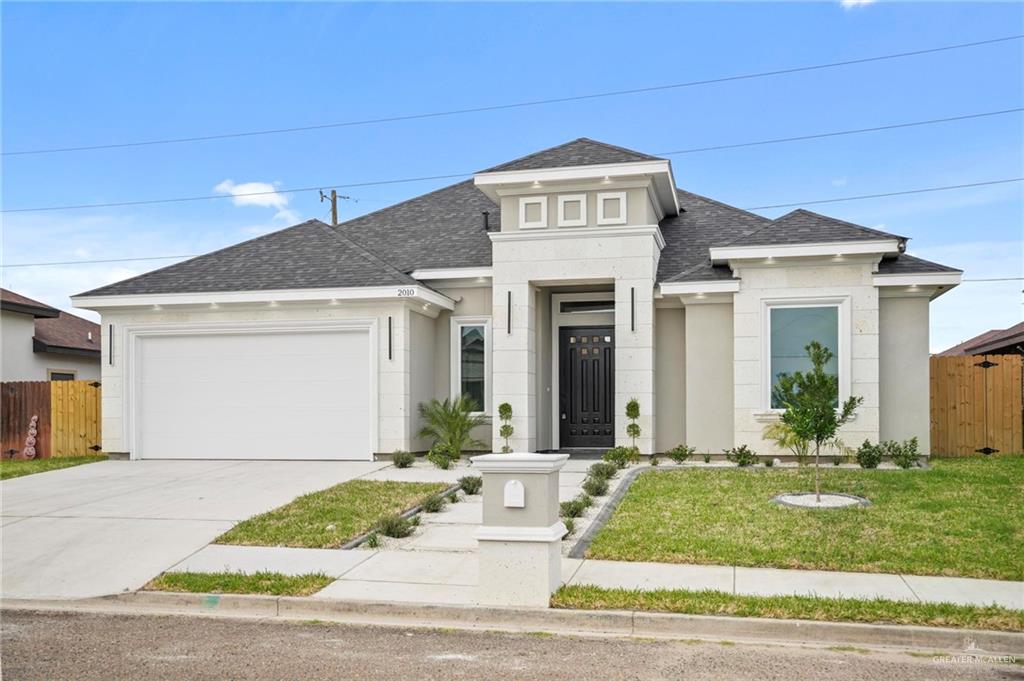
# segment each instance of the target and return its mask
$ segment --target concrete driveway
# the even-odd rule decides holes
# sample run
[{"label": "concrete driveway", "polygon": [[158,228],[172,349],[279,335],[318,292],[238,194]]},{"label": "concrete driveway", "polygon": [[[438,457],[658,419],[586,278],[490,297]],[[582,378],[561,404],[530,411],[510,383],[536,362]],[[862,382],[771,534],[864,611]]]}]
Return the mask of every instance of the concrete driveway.
[{"label": "concrete driveway", "polygon": [[371,473],[390,464],[383,462],[190,461],[107,461],[7,480],[0,483],[0,521],[2,536],[2,595],[6,598],[74,598],[98,596],[137,589],[161,572],[183,560],[241,520],[291,501],[294,497]]}]

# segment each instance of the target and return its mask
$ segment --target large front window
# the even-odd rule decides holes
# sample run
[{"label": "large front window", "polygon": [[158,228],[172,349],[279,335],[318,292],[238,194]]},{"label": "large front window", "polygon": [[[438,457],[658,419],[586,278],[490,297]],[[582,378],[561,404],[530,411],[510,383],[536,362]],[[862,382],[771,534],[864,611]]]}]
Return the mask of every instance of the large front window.
[{"label": "large front window", "polygon": [[822,306],[797,306],[791,307],[777,306],[769,308],[770,334],[769,346],[770,350],[771,408],[782,409],[774,394],[774,389],[781,375],[809,371],[812,367],[805,347],[814,340],[832,352],[833,356],[825,368],[825,372],[838,377],[840,356],[839,337],[839,307],[835,305]]},{"label": "large front window", "polygon": [[476,411],[486,411],[488,407],[487,388],[489,364],[488,360],[489,324],[484,320],[463,320],[453,320],[453,374],[452,387],[453,397],[465,395],[472,399],[476,406]]}]

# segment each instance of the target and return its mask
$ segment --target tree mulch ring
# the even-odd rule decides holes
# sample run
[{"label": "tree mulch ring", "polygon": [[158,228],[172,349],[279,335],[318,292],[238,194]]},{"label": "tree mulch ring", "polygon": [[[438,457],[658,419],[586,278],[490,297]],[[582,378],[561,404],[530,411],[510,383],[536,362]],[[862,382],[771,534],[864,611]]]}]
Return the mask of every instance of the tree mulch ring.
[{"label": "tree mulch ring", "polygon": [[856,506],[866,507],[871,505],[871,501],[858,496],[840,493],[821,493],[819,503],[814,492],[802,492],[800,493],[785,493],[773,497],[772,502],[786,507],[810,509],[832,509]]}]

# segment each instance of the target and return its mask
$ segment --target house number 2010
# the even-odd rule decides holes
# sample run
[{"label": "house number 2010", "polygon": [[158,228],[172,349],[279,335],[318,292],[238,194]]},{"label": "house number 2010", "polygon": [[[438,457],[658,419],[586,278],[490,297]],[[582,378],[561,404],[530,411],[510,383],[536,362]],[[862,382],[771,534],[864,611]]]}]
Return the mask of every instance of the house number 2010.
[{"label": "house number 2010", "polygon": [[399,288],[397,291],[397,297],[415,297],[415,288]]}]

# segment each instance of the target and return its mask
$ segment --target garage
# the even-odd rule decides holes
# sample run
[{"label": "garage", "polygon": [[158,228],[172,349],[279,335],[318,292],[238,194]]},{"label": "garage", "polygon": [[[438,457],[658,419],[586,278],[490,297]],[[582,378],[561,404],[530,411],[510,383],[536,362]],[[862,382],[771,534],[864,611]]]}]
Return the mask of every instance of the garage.
[{"label": "garage", "polygon": [[141,334],[133,339],[131,431],[135,459],[372,459],[376,418],[375,356],[369,327],[347,328],[207,330],[197,332]]}]

